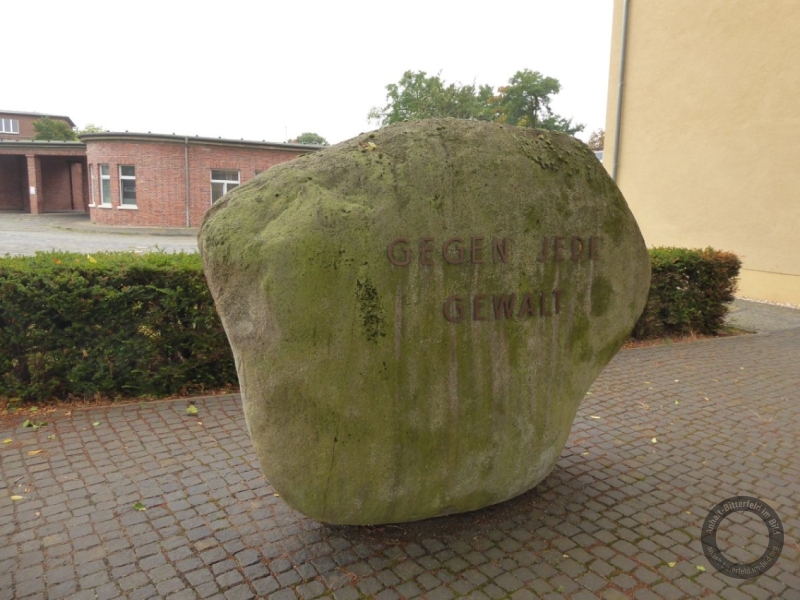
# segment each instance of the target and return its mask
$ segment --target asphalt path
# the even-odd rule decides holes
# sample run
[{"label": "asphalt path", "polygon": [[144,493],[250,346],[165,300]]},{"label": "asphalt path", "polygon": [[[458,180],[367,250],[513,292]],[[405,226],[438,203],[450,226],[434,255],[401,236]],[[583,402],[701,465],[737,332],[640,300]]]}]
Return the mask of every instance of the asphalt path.
[{"label": "asphalt path", "polygon": [[78,252],[87,254],[103,251],[122,251],[145,252],[155,251],[178,252],[197,252],[197,242],[193,236],[181,235],[156,235],[133,229],[127,230],[120,228],[120,233],[94,232],[88,227],[76,228],[80,226],[89,225],[87,215],[57,213],[41,215],[34,215],[0,212],[0,256],[13,255],[32,255],[39,251],[57,250]]}]

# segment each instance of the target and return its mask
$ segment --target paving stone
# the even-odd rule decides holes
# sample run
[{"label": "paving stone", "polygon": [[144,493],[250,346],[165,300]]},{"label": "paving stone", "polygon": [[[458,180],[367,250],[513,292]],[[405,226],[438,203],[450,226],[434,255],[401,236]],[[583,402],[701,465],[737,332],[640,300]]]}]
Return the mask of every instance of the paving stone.
[{"label": "paving stone", "polygon": [[[529,494],[483,511],[394,528],[345,528],[320,525],[288,508],[259,473],[236,396],[196,399],[204,424],[176,429],[169,425],[183,418],[185,401],[92,408],[48,419],[60,445],[48,446],[48,460],[26,462],[30,445],[4,445],[0,471],[2,482],[24,476],[45,495],[40,508],[20,511],[9,503],[0,506],[0,598],[132,597],[217,598],[282,595],[287,598],[320,596],[357,600],[358,596],[419,598],[433,595],[485,598],[571,597],[575,599],[668,598],[720,597],[726,600],[788,598],[800,587],[800,558],[788,545],[777,566],[756,579],[736,583],[715,572],[702,557],[698,531],[706,510],[741,489],[753,489],[778,512],[788,530],[800,528],[800,507],[792,501],[800,492],[800,407],[786,400],[800,385],[800,329],[691,344],[644,348],[620,353],[598,379],[577,415],[572,434],[553,473]],[[731,541],[760,548],[761,529],[731,525]],[[129,506],[142,497],[149,509],[138,513]],[[0,435],[21,440],[16,426]],[[100,439],[91,421],[107,424]],[[752,412],[772,420],[760,422]]]},{"label": "paving stone", "polygon": [[54,585],[48,585],[46,592],[48,599],[64,598],[76,592],[76,583],[74,580],[70,580]]},{"label": "paving stone", "polygon": [[128,593],[128,598],[131,600],[148,600],[157,596],[158,594],[154,585],[150,584],[143,587],[132,590]]},{"label": "paving stone", "polygon": [[422,594],[422,592],[418,586],[412,582],[408,581],[408,582],[403,583],[396,588],[399,593],[405,598],[410,599],[416,598]]},{"label": "paving stone", "polygon": [[334,598],[337,600],[359,600],[361,596],[360,592],[354,587],[350,586],[346,586],[341,588],[334,591]]},{"label": "paving stone", "polygon": [[249,587],[245,584],[241,584],[225,592],[225,598],[228,600],[250,600],[256,597]]},{"label": "paving stone", "polygon": [[311,581],[311,582],[299,585],[295,590],[298,595],[305,600],[310,600],[318,597],[324,594],[326,590],[325,586],[320,581]]},{"label": "paving stone", "polygon": [[426,596],[428,600],[449,600],[455,597],[452,591],[445,587],[441,586],[428,592]]}]

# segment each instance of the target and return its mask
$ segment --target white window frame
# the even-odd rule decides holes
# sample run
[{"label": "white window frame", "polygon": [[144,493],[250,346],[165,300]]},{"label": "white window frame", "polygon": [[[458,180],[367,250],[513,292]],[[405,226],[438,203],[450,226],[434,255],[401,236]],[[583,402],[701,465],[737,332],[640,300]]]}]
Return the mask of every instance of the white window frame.
[{"label": "white window frame", "polygon": [[96,207],[95,184],[95,173],[93,164],[88,164],[87,166],[88,170],[90,187],[90,202],[88,206],[93,208]]},{"label": "white window frame", "polygon": [[[221,198],[231,190],[241,185],[241,174],[239,170],[235,169],[211,169],[211,188],[210,193],[211,204],[213,205],[215,201],[214,196],[214,184],[223,184],[223,193],[217,200]],[[236,173],[236,180],[226,179],[214,179],[215,173],[216,172]]]},{"label": "white window frame", "polygon": [[11,134],[19,134],[19,120],[11,118],[0,118],[0,133]]},{"label": "white window frame", "polygon": [[[98,168],[100,185],[99,184],[100,192],[100,201],[99,206],[104,207],[109,207],[112,205],[111,192],[110,164],[98,164]],[[104,181],[108,181],[108,197],[104,192]],[[106,167],[106,174],[103,173],[103,167]]]},{"label": "white window frame", "polygon": [[[119,183],[120,187],[119,192],[119,200],[120,200],[118,208],[137,208],[136,191],[136,184],[135,165],[119,165],[118,169],[119,175]],[[134,202],[125,202],[124,195],[124,183],[127,181],[133,181],[134,191]],[[123,175],[123,168],[130,168],[134,170],[134,175]]]}]

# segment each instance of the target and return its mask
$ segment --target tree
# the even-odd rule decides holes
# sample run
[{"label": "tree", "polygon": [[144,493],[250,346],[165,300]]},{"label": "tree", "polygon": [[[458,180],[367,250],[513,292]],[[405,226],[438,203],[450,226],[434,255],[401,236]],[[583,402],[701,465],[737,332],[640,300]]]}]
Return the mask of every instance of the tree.
[{"label": "tree", "polygon": [[467,119],[492,120],[489,101],[493,95],[493,87],[486,85],[476,85],[446,84],[439,75],[429,76],[423,71],[414,72],[406,71],[398,83],[387,85],[387,105],[382,109],[375,107],[369,111],[368,120],[378,119],[383,126],[407,120],[442,117],[449,117]]},{"label": "tree", "polygon": [[82,128],[83,129],[78,129],[77,133],[78,135],[94,133],[100,133],[104,131],[103,126],[97,126],[91,123]]},{"label": "tree", "polygon": [[387,84],[387,105],[383,108],[374,107],[369,111],[368,120],[377,120],[384,126],[406,120],[443,117],[502,122],[515,125],[562,131],[572,135],[583,130],[584,126],[553,113],[550,107],[551,97],[560,91],[560,85],[557,79],[544,76],[538,72],[526,69],[516,73],[509,81],[509,86],[500,87],[496,95],[492,86],[472,84],[446,84],[439,74],[430,77],[423,71],[406,71],[397,84]]},{"label": "tree", "polygon": [[560,131],[572,135],[584,129],[584,124],[572,124],[572,119],[568,119],[554,113],[550,106],[552,97],[560,92],[560,83],[556,78],[546,77],[539,72],[525,69],[516,73],[513,77],[509,79],[509,85],[499,88],[499,94],[495,101],[500,114],[498,121],[514,125]]},{"label": "tree", "polygon": [[590,136],[587,144],[591,150],[596,151],[602,151],[604,148],[604,133],[605,133],[603,129],[596,129]]},{"label": "tree", "polygon": [[60,141],[77,141],[78,139],[76,134],[72,127],[64,121],[49,118],[45,116],[34,121],[33,126],[36,132],[33,140]]},{"label": "tree", "polygon": [[323,137],[315,133],[311,132],[307,132],[300,135],[295,139],[291,143],[304,144],[317,145],[328,146],[329,144],[327,140]]}]

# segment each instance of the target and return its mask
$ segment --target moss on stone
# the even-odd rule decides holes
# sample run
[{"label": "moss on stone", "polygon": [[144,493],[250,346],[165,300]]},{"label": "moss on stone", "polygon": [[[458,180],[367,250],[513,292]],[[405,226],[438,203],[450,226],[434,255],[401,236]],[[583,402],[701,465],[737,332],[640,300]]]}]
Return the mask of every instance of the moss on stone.
[{"label": "moss on stone", "polygon": [[[581,143],[566,135],[458,120],[434,120],[394,125],[278,166],[228,194],[207,213],[198,239],[209,283],[236,358],[247,422],[264,472],[285,501],[315,518],[332,523],[389,523],[471,510],[513,497],[542,481],[558,459],[582,397],[634,324],[648,291],[649,261],[641,236],[621,195],[593,155]],[[599,258],[539,262],[543,237],[601,236]],[[387,243],[403,236],[413,256],[407,267],[390,264]],[[441,253],[444,240],[462,238],[466,256],[463,264],[448,264]],[[462,297],[465,319],[453,324],[444,318],[444,301],[454,295]],[[494,295],[517,295],[511,317],[495,318]],[[491,246],[494,237],[512,240],[509,263],[495,262]],[[526,292],[536,299],[535,313],[519,318],[519,304]],[[419,240],[433,237],[430,265],[420,264]],[[473,263],[469,247],[474,236],[483,236],[482,262]],[[485,294],[482,320],[473,320],[471,300]],[[560,292],[560,313],[555,315],[554,290]]]}]

